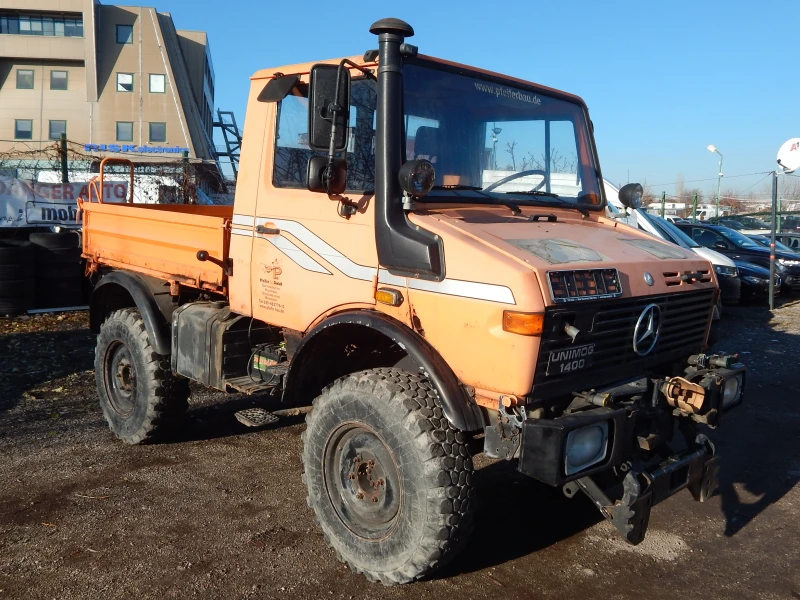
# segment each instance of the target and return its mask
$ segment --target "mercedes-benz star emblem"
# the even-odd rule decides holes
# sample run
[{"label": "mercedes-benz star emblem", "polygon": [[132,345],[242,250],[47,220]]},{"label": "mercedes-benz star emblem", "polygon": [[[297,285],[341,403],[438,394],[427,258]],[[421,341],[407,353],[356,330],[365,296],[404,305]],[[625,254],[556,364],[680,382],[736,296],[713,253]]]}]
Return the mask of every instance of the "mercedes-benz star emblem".
[{"label": "mercedes-benz star emblem", "polygon": [[661,311],[658,305],[654,304],[650,304],[644,308],[638,319],[634,330],[633,339],[633,349],[639,356],[644,356],[650,353],[656,345],[659,336],[662,319]]},{"label": "mercedes-benz star emblem", "polygon": [[654,280],[652,276],[649,272],[645,272],[644,275],[644,280],[648,286],[653,286],[654,284]]}]

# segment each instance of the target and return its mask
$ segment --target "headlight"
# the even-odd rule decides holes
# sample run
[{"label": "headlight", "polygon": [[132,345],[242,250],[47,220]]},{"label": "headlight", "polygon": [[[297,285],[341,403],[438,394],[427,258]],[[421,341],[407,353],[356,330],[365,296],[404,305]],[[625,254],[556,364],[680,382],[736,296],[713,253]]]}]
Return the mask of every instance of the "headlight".
[{"label": "headlight", "polygon": [[742,280],[747,282],[753,285],[763,285],[768,283],[768,280],[752,276],[742,276]]},{"label": "headlight", "polygon": [[565,475],[571,475],[601,461],[606,457],[608,442],[608,421],[604,421],[569,432],[567,437],[565,451]]},{"label": "headlight", "polygon": [[800,260],[781,259],[777,259],[776,262],[781,266],[796,266],[800,265]]},{"label": "headlight", "polygon": [[741,397],[743,377],[744,375],[740,374],[729,379],[724,382],[723,395],[723,410],[738,402]]},{"label": "headlight", "polygon": [[714,265],[714,270],[718,275],[729,276],[738,276],[738,271],[736,267],[732,267],[723,265]]}]

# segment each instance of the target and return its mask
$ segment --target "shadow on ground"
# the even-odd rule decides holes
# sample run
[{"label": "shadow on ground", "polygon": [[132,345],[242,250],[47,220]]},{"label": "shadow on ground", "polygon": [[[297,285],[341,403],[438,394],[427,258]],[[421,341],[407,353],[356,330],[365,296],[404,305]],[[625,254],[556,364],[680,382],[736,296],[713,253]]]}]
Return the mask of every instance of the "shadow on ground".
[{"label": "shadow on ground", "polygon": [[24,392],[40,385],[45,382],[92,369],[94,358],[94,336],[86,329],[14,333],[0,336],[0,406],[0,411],[11,409],[19,403]]},{"label": "shadow on ground", "polygon": [[[719,429],[712,434],[722,458],[719,491],[726,520],[725,536],[735,536],[765,510],[783,498],[800,480],[800,462],[791,463],[792,457],[796,457],[796,442],[800,435],[800,413],[796,401],[800,388],[800,378],[796,373],[796,357],[800,352],[800,335],[783,330],[788,323],[778,321],[763,303],[757,306],[749,304],[726,308],[723,312],[724,334],[714,349],[740,353],[741,361],[748,365],[747,387],[743,404],[725,414]],[[800,304],[796,296],[783,295],[776,299],[776,307],[787,308]]]},{"label": "shadow on ground", "polygon": [[475,528],[467,546],[454,562],[435,574],[435,578],[450,578],[461,574],[479,571],[528,555],[563,541],[600,522],[602,517],[597,509],[581,494],[569,500],[561,491],[531,479],[516,470],[516,461],[498,461],[476,471],[474,496],[478,501]]}]

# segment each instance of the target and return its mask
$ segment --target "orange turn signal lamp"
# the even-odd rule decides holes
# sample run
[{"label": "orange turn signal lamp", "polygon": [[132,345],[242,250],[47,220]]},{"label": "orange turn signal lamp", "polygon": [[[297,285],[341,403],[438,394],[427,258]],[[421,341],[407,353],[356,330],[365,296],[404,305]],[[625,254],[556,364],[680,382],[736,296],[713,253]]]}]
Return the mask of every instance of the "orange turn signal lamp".
[{"label": "orange turn signal lamp", "polygon": [[375,297],[376,301],[385,304],[392,306],[400,306],[403,301],[403,295],[397,290],[389,288],[378,288],[375,293]]},{"label": "orange turn signal lamp", "polygon": [[503,316],[503,330],[513,333],[530,336],[540,335],[543,331],[544,317],[544,313],[530,313],[511,311],[504,311]]}]

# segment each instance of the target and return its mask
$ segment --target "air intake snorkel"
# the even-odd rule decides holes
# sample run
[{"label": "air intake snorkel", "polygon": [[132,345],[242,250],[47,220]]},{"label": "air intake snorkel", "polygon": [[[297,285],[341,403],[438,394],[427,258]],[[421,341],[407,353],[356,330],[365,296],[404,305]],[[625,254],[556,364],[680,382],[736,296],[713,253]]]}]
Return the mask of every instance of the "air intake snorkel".
[{"label": "air intake snorkel", "polygon": [[370,29],[371,33],[378,35],[379,51],[379,65],[377,81],[376,168],[375,181],[375,231],[377,252],[380,265],[397,275],[441,281],[445,275],[441,240],[435,235],[412,224],[403,209],[403,193],[399,179],[400,168],[403,164],[404,133],[403,118],[403,86],[402,75],[403,57],[416,55],[416,47],[404,43],[405,38],[413,36],[414,32],[410,25],[399,19],[389,18],[375,22]]}]

